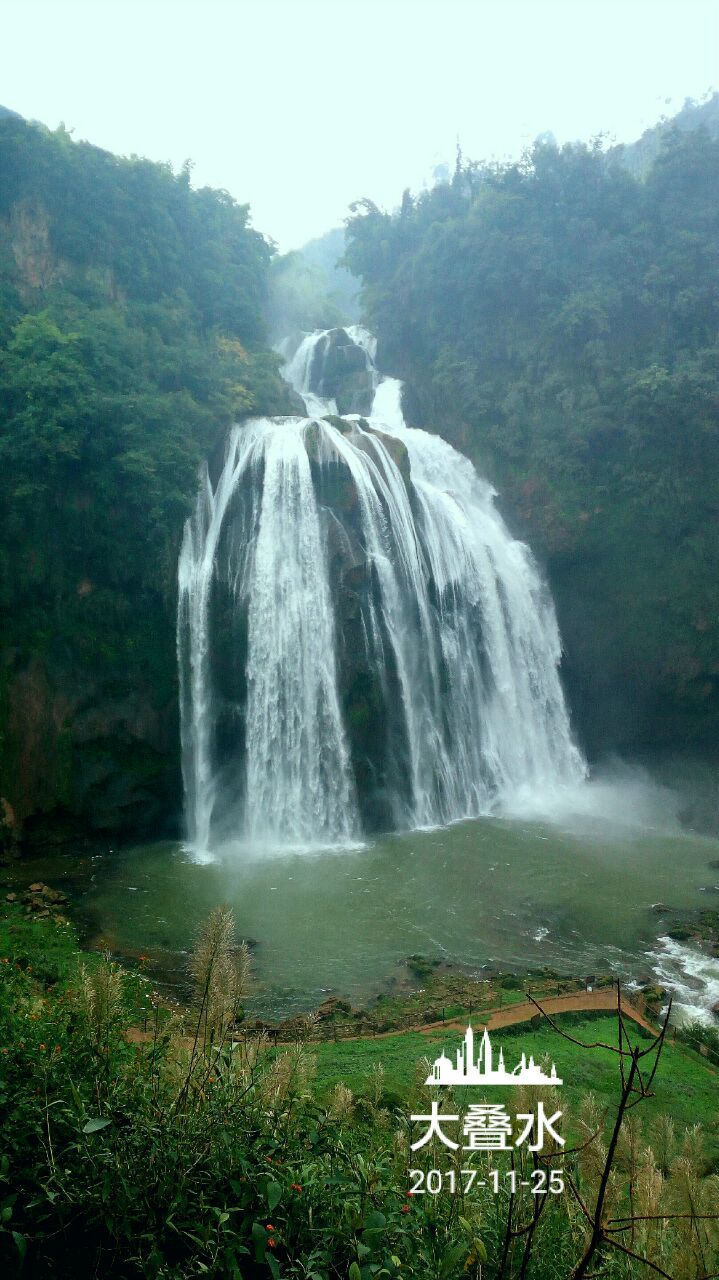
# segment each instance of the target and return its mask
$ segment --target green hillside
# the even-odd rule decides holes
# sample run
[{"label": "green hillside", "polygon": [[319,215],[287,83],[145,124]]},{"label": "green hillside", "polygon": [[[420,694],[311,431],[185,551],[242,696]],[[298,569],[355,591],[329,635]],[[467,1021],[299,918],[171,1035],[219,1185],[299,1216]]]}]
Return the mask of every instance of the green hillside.
[{"label": "green hillside", "polygon": [[176,558],[182,527],[196,489],[199,465],[238,414],[286,408],[275,356],[266,348],[263,313],[272,249],[250,225],[249,210],[222,191],[191,189],[189,165],[182,172],[135,157],[127,160],[9,115],[0,122],[0,603],[4,619],[0,660],[0,771],[5,843],[56,841],[73,834],[126,835],[165,828],[179,814],[174,620]]},{"label": "green hillside", "polygon": [[563,147],[540,142],[518,165],[482,165],[459,161],[453,180],[413,198],[408,191],[394,216],[362,201],[349,224],[348,263],[363,277],[366,320],[379,336],[379,364],[409,381],[409,416],[451,438],[497,485],[512,528],[528,539],[546,568],[556,599],[566,654],[565,674],[577,722],[589,751],[655,748],[715,750],[719,742],[719,363],[719,143],[704,130],[666,132],[658,156],[642,181],[599,145]]}]

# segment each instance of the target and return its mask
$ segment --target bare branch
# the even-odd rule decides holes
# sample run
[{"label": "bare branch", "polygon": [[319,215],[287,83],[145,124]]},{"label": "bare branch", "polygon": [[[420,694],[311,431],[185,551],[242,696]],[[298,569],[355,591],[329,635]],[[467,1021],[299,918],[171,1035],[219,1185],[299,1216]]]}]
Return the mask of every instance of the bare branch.
[{"label": "bare branch", "polygon": [[568,1177],[568,1183],[581,1209],[591,1226],[595,1225],[589,1211],[581,1197],[578,1190],[571,1177]]},{"label": "bare branch", "polygon": [[611,1245],[623,1253],[648,1267],[667,1280],[674,1280],[674,1278],[657,1264],[642,1256],[636,1253],[616,1240],[611,1240]]},{"label": "bare branch", "polygon": [[[597,1138],[602,1133],[603,1124],[606,1119],[608,1112],[608,1108],[605,1108],[602,1114],[602,1120],[597,1128],[591,1136],[582,1144],[573,1148],[564,1148],[561,1153],[565,1158],[570,1155],[579,1154],[588,1148]],[[545,1156],[539,1158],[545,1163],[550,1163],[554,1155],[551,1153]]]},{"label": "bare branch", "polygon": [[608,1219],[608,1223],[619,1222],[660,1221],[666,1221],[678,1219],[707,1220],[715,1221],[719,1219],[719,1214],[697,1214],[690,1212],[688,1213],[660,1213],[648,1215],[630,1215]]}]

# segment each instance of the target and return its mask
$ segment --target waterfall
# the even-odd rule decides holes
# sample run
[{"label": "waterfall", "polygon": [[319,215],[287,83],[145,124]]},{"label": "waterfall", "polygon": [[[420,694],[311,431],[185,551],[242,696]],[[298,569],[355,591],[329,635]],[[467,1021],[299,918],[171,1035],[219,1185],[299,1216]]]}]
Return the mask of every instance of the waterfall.
[{"label": "waterfall", "polygon": [[[256,420],[232,431],[224,464],[215,492],[205,475],[194,515],[187,523],[179,563],[178,647],[179,651],[183,766],[190,844],[206,850],[223,772],[229,794],[244,795],[242,830],[250,839],[288,844],[352,839],[357,824],[346,742],[338,706],[333,617],[316,499],[313,491],[302,420]],[[223,771],[217,765],[214,742],[218,702],[212,679],[210,600],[219,577],[236,610],[246,610],[245,705],[234,710],[246,719],[246,761],[233,760]],[[249,477],[251,486],[250,528],[245,538],[220,541],[231,498]]]},{"label": "waterfall", "polygon": [[587,771],[573,740],[558,673],[561,646],[553,605],[526,545],[512,539],[494,506],[494,490],[478,476],[471,463],[437,435],[406,427],[401,408],[401,383],[377,373],[373,335],[357,326],[305,335],[285,367],[285,376],[304,401],[308,417],[254,420],[232,429],[219,475],[204,473],[194,515],[187,523],[179,564],[178,642],[183,764],[189,840],[198,851],[229,835],[279,845],[343,844],[357,839],[364,828],[436,826],[489,812],[517,794],[577,783]]}]

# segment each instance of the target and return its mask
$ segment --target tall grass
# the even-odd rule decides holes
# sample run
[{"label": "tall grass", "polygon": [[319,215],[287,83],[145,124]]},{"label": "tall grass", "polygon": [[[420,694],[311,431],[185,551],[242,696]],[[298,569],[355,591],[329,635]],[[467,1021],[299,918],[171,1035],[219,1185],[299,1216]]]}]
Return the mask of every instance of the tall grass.
[{"label": "tall grass", "polygon": [[[644,1127],[634,1094],[625,1098],[631,1052],[646,1052],[629,1044],[617,1078],[617,1106],[607,1115],[588,1094],[571,1124],[580,1137],[571,1151],[477,1153],[471,1161],[480,1171],[501,1170],[499,1194],[489,1187],[436,1195],[409,1196],[411,1168],[451,1168],[453,1158],[442,1144],[411,1152],[411,1114],[425,1114],[435,1094],[425,1086],[426,1061],[404,1098],[389,1090],[382,1068],[375,1068],[354,1094],[343,1082],[322,1099],[313,1083],[314,1058],[305,1036],[280,1049],[242,1034],[242,1003],[250,986],[249,953],[235,944],[232,914],[222,907],[209,918],[190,961],[195,996],[189,1009],[169,1013],[154,999],[147,1036],[128,1036],[141,991],[137,980],[104,956],[94,968],[82,964],[74,981],[50,990],[8,956],[0,992],[3,1152],[0,1162],[0,1259],[7,1276],[89,1278],[294,1277],[310,1280],[384,1280],[389,1276],[444,1280],[566,1280],[571,1275],[596,1274],[620,1280],[657,1274],[680,1280],[703,1280],[719,1268],[719,1184],[708,1166],[701,1131],[676,1132],[668,1115]],[[566,1193],[538,1197],[520,1183],[540,1167],[564,1170]],[[515,1111],[530,1110],[537,1095],[516,1090]],[[441,1110],[454,1111],[462,1099],[444,1092]],[[514,1192],[504,1176],[512,1165],[517,1176]]]}]

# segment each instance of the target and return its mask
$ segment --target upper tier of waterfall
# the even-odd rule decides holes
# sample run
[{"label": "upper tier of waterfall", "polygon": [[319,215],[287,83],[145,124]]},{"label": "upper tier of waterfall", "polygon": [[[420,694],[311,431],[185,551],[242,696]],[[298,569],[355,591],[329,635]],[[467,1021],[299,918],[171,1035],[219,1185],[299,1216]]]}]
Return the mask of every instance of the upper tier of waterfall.
[{"label": "upper tier of waterfall", "polygon": [[286,356],[285,376],[304,401],[308,417],[251,420],[231,430],[220,475],[204,473],[194,515],[187,523],[180,559],[178,624],[183,762],[189,841],[200,850],[234,834],[255,842],[300,846],[356,841],[364,829],[435,825],[481,814],[520,792],[574,784],[586,771],[572,737],[558,672],[561,649],[554,608],[527,547],[510,536],[494,505],[494,492],[467,460],[439,436],[405,426],[400,383],[377,373],[373,337],[355,327],[306,335]]}]

